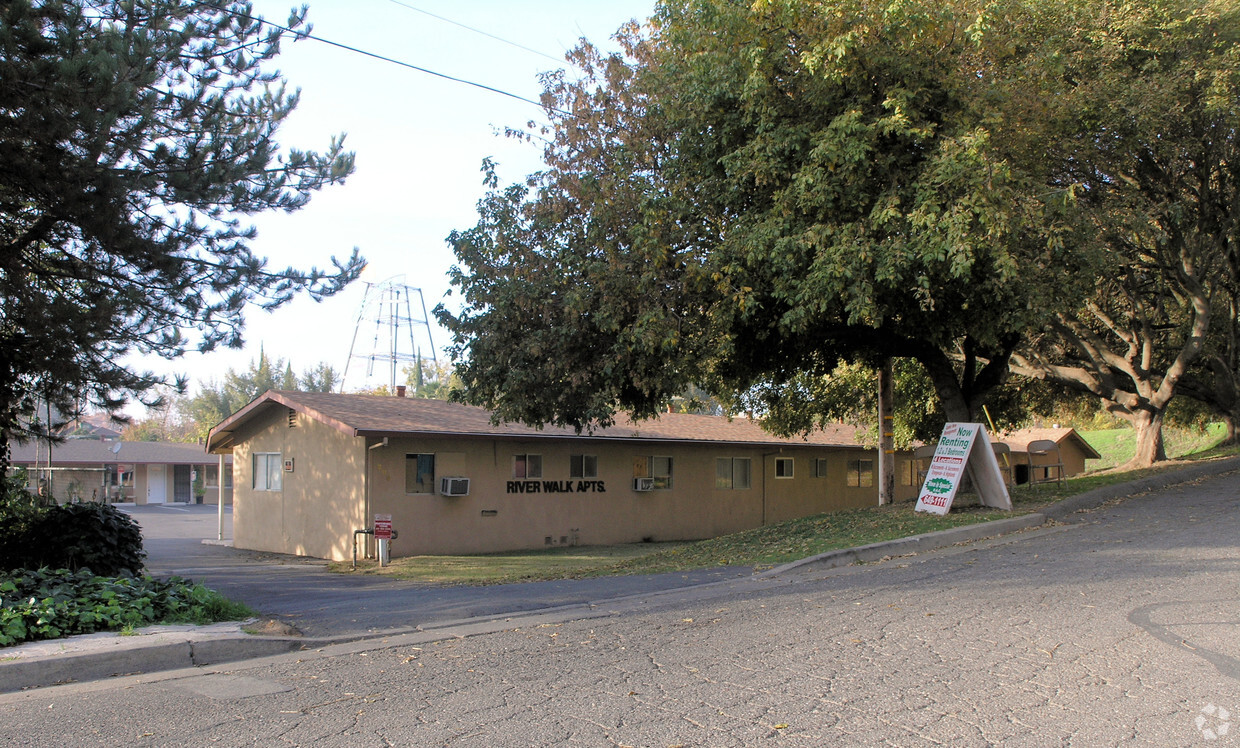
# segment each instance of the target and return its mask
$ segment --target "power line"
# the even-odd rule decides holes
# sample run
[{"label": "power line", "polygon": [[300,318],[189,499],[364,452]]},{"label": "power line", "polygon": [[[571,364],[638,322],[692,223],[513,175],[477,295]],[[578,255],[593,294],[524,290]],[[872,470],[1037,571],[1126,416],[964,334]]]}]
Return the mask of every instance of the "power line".
[{"label": "power line", "polygon": [[[203,4],[222,12],[270,26],[299,38],[309,39],[361,55],[407,68],[430,75],[502,95],[539,107],[544,108],[543,103],[498,88],[442,73],[409,63],[304,32],[297,31],[262,18],[239,12],[210,3]],[[568,112],[552,107],[552,111],[567,116]]]},{"label": "power line", "polygon": [[565,60],[548,55],[543,52],[503,38],[490,33],[433,13],[398,0],[390,0],[392,3],[423,14],[458,27],[481,35],[550,60],[559,64],[563,64]]}]

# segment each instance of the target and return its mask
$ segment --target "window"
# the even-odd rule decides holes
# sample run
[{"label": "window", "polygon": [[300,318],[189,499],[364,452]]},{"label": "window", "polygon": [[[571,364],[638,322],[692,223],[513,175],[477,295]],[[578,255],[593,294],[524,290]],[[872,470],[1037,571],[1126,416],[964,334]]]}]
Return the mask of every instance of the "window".
[{"label": "window", "polygon": [[848,460],[847,486],[851,487],[869,487],[873,485],[873,460],[858,459],[858,460]]},{"label": "window", "polygon": [[814,462],[815,466],[815,477],[822,478],[826,478],[828,475],[828,460],[825,458],[816,458]]},{"label": "window", "polygon": [[654,489],[670,489],[672,485],[672,457],[643,456],[634,459],[634,478],[652,478]]},{"label": "window", "polygon": [[405,488],[406,494],[430,494],[435,492],[435,462],[433,454],[406,454],[406,465]]},{"label": "window", "polygon": [[542,468],[541,455],[533,454],[520,454],[514,455],[513,466],[513,477],[519,479],[533,479],[542,477]]},{"label": "window", "polygon": [[793,458],[776,458],[775,463],[775,478],[789,479],[794,477],[794,462]]},{"label": "window", "polygon": [[657,489],[670,489],[672,486],[672,457],[652,457],[650,462],[652,470],[652,476],[654,479],[654,487]]},{"label": "window", "polygon": [[267,491],[280,491],[282,487],[282,455],[278,453],[253,453],[252,458],[252,486],[254,490]]},{"label": "window", "polygon": [[906,460],[899,463],[900,483],[902,485],[909,486],[913,485],[916,477],[916,462],[913,460]]},{"label": "window", "polygon": [[749,489],[751,485],[751,460],[747,458],[716,458],[716,489]]},{"label": "window", "polygon": [[597,456],[593,455],[570,455],[570,478],[597,478]]}]

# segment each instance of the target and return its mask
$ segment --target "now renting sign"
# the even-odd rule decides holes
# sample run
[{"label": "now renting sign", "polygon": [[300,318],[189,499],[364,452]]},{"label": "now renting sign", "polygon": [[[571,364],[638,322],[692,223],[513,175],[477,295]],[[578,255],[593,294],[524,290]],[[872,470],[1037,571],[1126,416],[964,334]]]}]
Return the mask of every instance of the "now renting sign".
[{"label": "now renting sign", "polygon": [[944,427],[917,501],[916,510],[941,515],[948,513],[967,469],[983,505],[1011,511],[1012,507],[1010,497],[984,425],[975,423],[948,423]]}]

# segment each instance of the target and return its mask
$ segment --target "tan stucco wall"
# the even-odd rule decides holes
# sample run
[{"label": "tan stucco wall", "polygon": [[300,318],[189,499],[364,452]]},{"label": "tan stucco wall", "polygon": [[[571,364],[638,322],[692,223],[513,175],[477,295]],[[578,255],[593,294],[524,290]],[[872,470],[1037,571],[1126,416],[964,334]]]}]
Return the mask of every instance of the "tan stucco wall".
[{"label": "tan stucco wall", "polygon": [[[374,514],[390,514],[398,536],[391,545],[392,556],[487,552],[546,547],[707,538],[821,512],[876,505],[878,494],[877,455],[874,449],[802,445],[766,448],[703,444],[649,444],[618,441],[578,442],[553,438],[523,440],[459,437],[389,438],[388,443],[351,436],[301,415],[291,429],[285,407],[271,407],[236,433],[233,472],[235,546],[243,548],[344,560],[352,555],[353,530],[372,527]],[[435,477],[461,476],[471,480],[469,496],[447,497],[435,493],[405,494],[406,456],[410,454],[435,454]],[[635,457],[672,457],[673,478],[670,490],[633,491]],[[283,472],[280,491],[253,490],[253,453],[277,453],[294,461],[293,472]],[[750,489],[716,489],[716,458],[747,458],[752,462]],[[513,490],[513,457],[518,454],[536,454],[542,457],[542,475],[525,491]],[[847,486],[848,462],[860,458],[872,462],[874,473],[870,486]],[[570,455],[596,455],[598,477],[570,480]],[[915,498],[918,487],[905,479],[909,454],[899,453],[897,459],[896,501]],[[775,478],[776,458],[793,458],[795,472],[791,479]],[[827,459],[827,476],[815,476],[815,459]]]},{"label": "tan stucco wall", "polygon": [[[352,530],[365,527],[362,478],[366,453],[363,441],[302,416],[296,417],[296,426],[290,429],[287,409],[274,407],[254,419],[253,426],[240,434],[233,461],[234,541],[235,547],[341,560],[352,557]],[[253,490],[251,455],[256,452],[280,453],[283,459],[293,459],[293,471],[282,473],[282,485],[279,491]]]},{"label": "tan stucco wall", "polygon": [[[845,484],[848,455],[876,460],[873,450],[794,446],[778,455],[760,449],[707,445],[657,445],[602,442],[587,444],[550,440],[395,439],[371,452],[371,513],[391,514],[399,536],[392,544],[393,556],[497,551],[569,544],[583,545],[707,538],[813,513],[877,504],[877,487],[848,488]],[[405,493],[406,454],[436,454],[436,477],[459,476],[471,479],[470,495],[461,497]],[[648,456],[673,458],[672,489],[643,492],[633,491],[634,458]],[[543,470],[536,493],[508,492],[514,454],[540,454]],[[752,471],[750,489],[715,489],[716,457],[750,458]],[[570,455],[590,454],[598,457],[598,476],[584,486],[569,476]],[[775,479],[775,456],[793,457],[795,466],[793,479]],[[815,478],[813,461],[817,456],[829,459],[828,477]],[[574,491],[553,491],[568,481]]]}]

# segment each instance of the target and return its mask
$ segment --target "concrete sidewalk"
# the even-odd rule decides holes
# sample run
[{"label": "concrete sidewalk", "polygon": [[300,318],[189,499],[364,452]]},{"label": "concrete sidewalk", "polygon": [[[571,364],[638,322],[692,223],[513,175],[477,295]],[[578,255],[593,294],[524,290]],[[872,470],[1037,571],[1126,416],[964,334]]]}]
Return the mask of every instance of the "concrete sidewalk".
[{"label": "concrete sidewalk", "polygon": [[[151,626],[130,634],[102,633],[25,644],[0,651],[0,693],[72,682],[79,682],[115,676],[218,664],[309,649],[318,649],[352,641],[422,632],[435,638],[449,638],[491,629],[490,622],[502,621],[504,626],[512,626],[511,620],[557,613],[565,620],[601,614],[599,608],[615,607],[620,601],[649,600],[722,585],[754,583],[801,571],[821,570],[918,553],[1035,528],[1053,522],[1073,523],[1083,518],[1078,515],[1115,500],[1240,469],[1240,457],[1212,461],[1123,484],[1101,488],[1065,500],[1036,513],[825,553],[746,577],[685,584],[679,586],[634,590],[632,585],[612,588],[617,594],[603,599],[537,608],[522,607],[507,611],[496,610],[428,625],[337,633],[313,637],[291,636],[279,626],[270,627],[258,622],[217,624],[209,626]],[[489,588],[472,588],[480,597]]]}]

